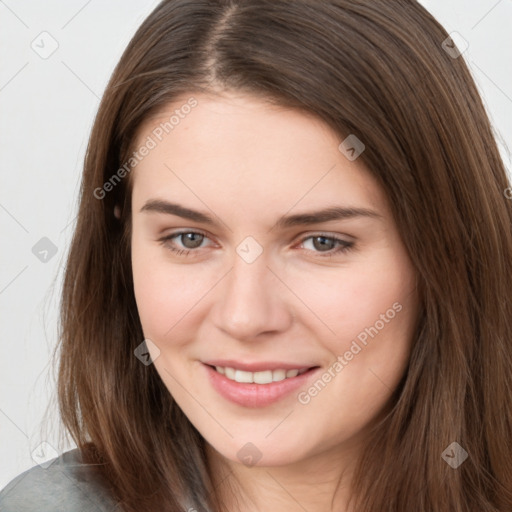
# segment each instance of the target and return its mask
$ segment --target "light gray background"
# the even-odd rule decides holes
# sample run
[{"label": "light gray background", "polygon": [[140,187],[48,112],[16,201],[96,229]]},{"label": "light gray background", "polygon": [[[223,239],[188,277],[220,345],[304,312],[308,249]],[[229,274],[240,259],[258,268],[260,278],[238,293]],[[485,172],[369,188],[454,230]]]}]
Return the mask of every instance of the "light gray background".
[{"label": "light gray background", "polygon": [[[91,126],[103,91],[116,63],[135,30],[158,2],[146,0],[74,0],[70,1],[0,0],[0,161],[1,177],[0,200],[0,224],[3,243],[0,253],[0,310],[1,340],[0,377],[0,489],[19,473],[56,455],[52,450],[61,451],[75,446],[58,444],[56,407],[54,407],[49,432],[40,431],[43,414],[55,389],[54,374],[48,360],[56,342],[57,312],[63,267],[74,225],[82,163]],[[457,31],[470,45],[463,55],[470,65],[492,121],[506,166],[511,170],[512,107],[512,0],[422,0],[422,4],[451,32]],[[43,237],[48,237],[57,248],[57,253],[45,263],[33,254],[32,247]],[[53,42],[48,37],[39,35],[46,30],[58,44],[57,50],[45,60],[30,45],[48,50]]]}]

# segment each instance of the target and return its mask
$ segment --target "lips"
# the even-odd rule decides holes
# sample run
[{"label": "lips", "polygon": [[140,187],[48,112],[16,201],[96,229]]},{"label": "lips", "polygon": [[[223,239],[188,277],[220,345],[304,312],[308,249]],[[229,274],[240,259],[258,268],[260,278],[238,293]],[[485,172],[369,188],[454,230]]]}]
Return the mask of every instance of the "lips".
[{"label": "lips", "polygon": [[202,364],[206,370],[212,387],[222,396],[228,400],[244,407],[261,407],[269,405],[283,398],[306,383],[319,367],[279,362],[255,363],[242,363],[234,361],[216,360],[207,362]]}]

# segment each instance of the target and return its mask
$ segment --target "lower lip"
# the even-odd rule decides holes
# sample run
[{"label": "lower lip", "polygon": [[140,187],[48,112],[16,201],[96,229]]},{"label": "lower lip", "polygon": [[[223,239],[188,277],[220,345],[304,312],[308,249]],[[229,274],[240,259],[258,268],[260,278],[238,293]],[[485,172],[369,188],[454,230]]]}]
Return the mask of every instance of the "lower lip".
[{"label": "lower lip", "polygon": [[305,383],[318,368],[313,368],[295,377],[287,378],[281,381],[266,384],[240,383],[229,379],[208,365],[203,364],[208,374],[211,384],[218,393],[228,400],[242,406],[255,408],[269,405],[276,402],[304,385]]}]

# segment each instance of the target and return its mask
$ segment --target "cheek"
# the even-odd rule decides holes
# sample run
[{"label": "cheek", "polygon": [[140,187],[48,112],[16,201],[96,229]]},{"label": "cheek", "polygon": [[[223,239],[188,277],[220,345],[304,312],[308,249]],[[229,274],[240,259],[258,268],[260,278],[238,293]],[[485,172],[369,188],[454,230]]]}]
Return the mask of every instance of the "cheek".
[{"label": "cheek", "polygon": [[364,266],[357,270],[353,267],[335,275],[328,286],[324,283],[322,287],[323,293],[315,294],[316,307],[325,323],[335,331],[336,336],[330,334],[321,340],[332,356],[325,371],[311,387],[304,390],[299,400],[312,419],[325,416],[325,411],[330,411],[321,434],[326,438],[355,435],[364,425],[368,424],[385,405],[402,377],[408,363],[417,309],[417,296],[411,293],[414,286],[413,274],[407,259],[402,259],[401,254],[389,253],[389,258],[382,253],[373,264]]},{"label": "cheek", "polygon": [[353,278],[350,289],[351,295],[343,295],[342,301],[346,308],[338,322],[339,337],[330,347],[337,356],[341,356],[342,369],[334,387],[340,391],[341,396],[352,397],[355,403],[367,404],[360,413],[370,415],[381,407],[401,378],[408,362],[417,312],[417,297],[414,291],[414,273],[409,261],[403,252],[396,251],[382,256],[367,273]]},{"label": "cheek", "polygon": [[175,326],[188,323],[194,314],[194,306],[205,293],[205,287],[204,276],[195,273],[191,276],[190,266],[171,264],[165,253],[165,249],[156,244],[153,248],[148,242],[139,242],[135,236],[132,245],[132,263],[135,298],[141,323],[146,336],[162,342],[175,336]]},{"label": "cheek", "polygon": [[393,304],[398,302],[403,306],[410,301],[410,295],[413,284],[411,280],[411,270],[407,260],[403,258],[403,254],[386,250],[374,251],[371,258],[343,268],[327,268],[313,274],[297,276],[295,280],[294,292],[314,314],[311,328],[320,329],[326,334],[326,339],[332,339],[332,352],[339,353],[353,339],[367,328],[378,322],[378,327],[383,328],[380,319],[383,314],[393,318],[401,316],[396,313],[397,305],[393,310]]}]

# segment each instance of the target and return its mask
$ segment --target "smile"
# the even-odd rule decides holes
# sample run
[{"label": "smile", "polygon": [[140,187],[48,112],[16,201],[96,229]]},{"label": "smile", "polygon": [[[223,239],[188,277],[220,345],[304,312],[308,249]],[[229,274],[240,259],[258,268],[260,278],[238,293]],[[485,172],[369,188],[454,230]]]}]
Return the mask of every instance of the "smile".
[{"label": "smile", "polygon": [[245,383],[268,384],[272,382],[276,382],[295,377],[305,372],[310,368],[294,369],[287,370],[283,369],[268,370],[253,372],[240,370],[229,367],[216,366],[215,370],[222,375],[224,375],[227,379],[241,383]]},{"label": "smile", "polygon": [[275,364],[273,369],[263,369],[263,365],[258,365],[257,371],[249,371],[246,364],[244,369],[236,368],[226,365],[203,363],[202,367],[206,370],[208,379],[213,388],[225,399],[240,406],[254,408],[267,406],[289,396],[300,387],[304,386],[321,367],[316,367],[281,368]]}]

